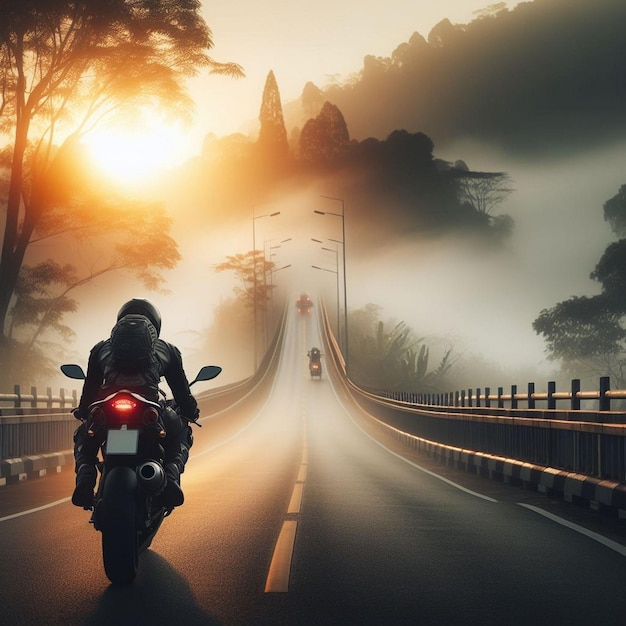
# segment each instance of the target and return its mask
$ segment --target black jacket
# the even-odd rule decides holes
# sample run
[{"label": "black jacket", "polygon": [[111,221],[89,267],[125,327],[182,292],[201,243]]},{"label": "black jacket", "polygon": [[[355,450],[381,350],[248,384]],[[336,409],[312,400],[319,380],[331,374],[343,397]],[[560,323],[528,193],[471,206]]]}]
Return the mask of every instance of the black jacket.
[{"label": "black jacket", "polygon": [[111,366],[111,355],[110,340],[107,339],[96,344],[90,352],[85,380],[76,416],[82,419],[87,418],[89,404],[108,395],[112,390],[122,387],[140,391],[153,401],[158,401],[158,386],[160,379],[164,377],[183,416],[189,419],[196,420],[199,414],[196,400],[191,393],[186,375],[183,368],[181,353],[177,347],[161,339],[157,339],[155,347],[156,359],[153,367],[142,373],[142,385],[136,385],[137,381],[119,374]]}]

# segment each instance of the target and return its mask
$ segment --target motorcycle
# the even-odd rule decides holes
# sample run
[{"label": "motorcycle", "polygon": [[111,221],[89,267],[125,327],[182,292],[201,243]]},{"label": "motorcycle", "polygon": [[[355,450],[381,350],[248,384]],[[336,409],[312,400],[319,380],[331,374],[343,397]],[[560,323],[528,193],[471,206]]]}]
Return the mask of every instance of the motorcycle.
[{"label": "motorcycle", "polygon": [[308,352],[309,360],[309,369],[311,377],[317,377],[321,379],[322,372],[321,361],[321,354],[318,348],[314,348]]},{"label": "motorcycle", "polygon": [[[89,408],[88,434],[103,440],[101,448],[102,462],[98,464],[100,478],[94,500],[90,522],[102,535],[102,551],[105,573],[113,584],[127,584],[133,581],[137,572],[139,554],[148,548],[164,520],[174,509],[159,503],[159,495],[165,487],[167,479],[163,468],[165,431],[162,418],[165,411],[175,411],[173,402],[161,389],[158,403],[150,400],[138,393],[120,388],[103,399],[92,403]],[[190,384],[213,379],[222,372],[220,366],[203,366]],[[65,363],[60,369],[68,378],[85,380],[85,373],[79,365]]]}]

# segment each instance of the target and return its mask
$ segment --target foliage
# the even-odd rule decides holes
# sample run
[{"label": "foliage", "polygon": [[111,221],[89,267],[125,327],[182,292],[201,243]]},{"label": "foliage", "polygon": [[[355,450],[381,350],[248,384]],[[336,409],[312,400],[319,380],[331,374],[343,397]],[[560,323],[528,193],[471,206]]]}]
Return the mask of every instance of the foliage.
[{"label": "foliage", "polygon": [[324,86],[323,97],[339,107],[348,121],[352,136],[360,139],[386,136],[392,128],[425,131],[446,148],[468,138],[490,143],[503,150],[532,155],[560,152],[566,155],[625,137],[624,99],[626,92],[622,61],[626,56],[626,42],[619,25],[626,23],[626,4],[621,0],[604,0],[600,3],[565,0],[537,0],[517,3],[510,11],[499,2],[477,12],[477,18],[467,24],[453,24],[447,19],[434,26],[430,33],[413,33],[407,41],[399,44],[389,57],[365,56],[361,71],[347,83]]},{"label": "foliage", "polygon": [[235,292],[245,305],[253,310],[257,307],[266,308],[270,298],[272,285],[267,283],[267,273],[271,271],[275,264],[266,260],[263,251],[255,250],[245,253],[239,253],[233,256],[227,256],[226,261],[215,266],[216,272],[234,271],[240,284],[235,287]]},{"label": "foliage", "polygon": [[[105,272],[125,268],[134,271],[147,286],[156,287],[161,280],[153,268],[171,267],[179,256],[174,242],[166,235],[170,225],[161,208],[137,206],[116,196],[90,177],[80,140],[83,135],[123,108],[126,114],[138,113],[145,107],[158,107],[179,118],[190,111],[192,103],[183,86],[183,79],[203,68],[215,73],[239,77],[243,72],[237,64],[217,62],[206,53],[213,46],[211,32],[200,15],[201,3],[197,0],[130,0],[67,2],[32,0],[27,2],[1,1],[0,39],[0,129],[12,142],[2,154],[3,199],[6,203],[0,271],[0,345],[4,378],[9,351],[16,346],[9,336],[15,329],[35,328],[32,343],[45,326],[67,335],[69,329],[60,322],[64,313],[74,310],[75,302],[66,297],[69,291]],[[106,240],[110,255],[82,273],[52,260],[31,262],[33,243],[62,235],[84,242],[90,239]]]},{"label": "foliage", "polygon": [[622,185],[618,193],[612,198],[606,201],[604,205],[604,218],[610,225],[613,231],[619,236],[626,236],[626,185]]},{"label": "foliage", "polygon": [[350,313],[349,321],[350,345],[350,373],[356,382],[368,388],[414,392],[436,391],[443,386],[446,376],[453,365],[451,349],[446,350],[436,370],[428,370],[429,350],[423,339],[416,337],[411,329],[403,322],[386,324],[378,318],[381,309],[377,305],[369,304],[365,308]]},{"label": "foliage", "polygon": [[262,161],[268,166],[285,164],[289,157],[289,148],[278,86],[273,71],[270,71],[267,77],[263,93],[260,113],[259,117],[260,125],[258,144]]},{"label": "foliage", "polygon": [[350,139],[346,123],[339,109],[329,102],[325,102],[318,116],[307,121],[301,131],[299,142],[299,154],[302,161],[313,164],[333,165],[342,161],[346,154]]},{"label": "foliage", "polygon": [[[545,338],[548,358],[561,361],[567,370],[588,370],[594,374],[609,375],[620,388],[626,383],[626,330],[624,326],[626,316],[626,238],[608,245],[590,277],[602,283],[602,293],[592,297],[573,297],[541,312],[533,324],[534,331]],[[604,204],[605,217],[611,224],[616,232],[622,232],[623,226],[619,217],[624,185],[616,197]],[[609,213],[611,217],[607,218],[607,206]]]}]

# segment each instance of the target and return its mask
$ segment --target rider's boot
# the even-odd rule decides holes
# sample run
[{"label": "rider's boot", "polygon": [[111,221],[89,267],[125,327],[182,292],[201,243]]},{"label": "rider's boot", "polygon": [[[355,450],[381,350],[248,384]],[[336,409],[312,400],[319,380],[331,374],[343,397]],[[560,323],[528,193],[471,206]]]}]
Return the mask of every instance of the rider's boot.
[{"label": "rider's boot", "polygon": [[160,497],[162,504],[167,507],[174,507],[183,505],[184,499],[184,495],[180,485],[180,469],[178,464],[174,462],[165,464],[165,472],[167,479],[166,485]]},{"label": "rider's boot", "polygon": [[94,500],[94,492],[97,476],[96,469],[98,445],[94,438],[89,436],[87,432],[87,427],[84,422],[76,431],[74,437],[74,449],[76,480],[76,485],[71,499],[73,504],[80,507],[87,508],[93,506]]},{"label": "rider's boot", "polygon": [[[191,428],[187,425],[183,427],[179,420],[180,430],[166,443],[165,450],[164,468],[167,480],[164,490],[161,495],[161,501],[164,506],[169,507],[181,506],[184,501],[184,495],[180,485],[180,477],[184,470],[189,457],[189,450],[193,442],[193,437],[191,432]],[[168,430],[168,434],[175,434],[175,427],[170,426]]]},{"label": "rider's boot", "polygon": [[94,500],[94,492],[96,481],[96,470],[95,465],[87,464],[82,464],[77,467],[76,476],[76,485],[71,499],[73,504],[80,507],[87,508],[93,506]]}]

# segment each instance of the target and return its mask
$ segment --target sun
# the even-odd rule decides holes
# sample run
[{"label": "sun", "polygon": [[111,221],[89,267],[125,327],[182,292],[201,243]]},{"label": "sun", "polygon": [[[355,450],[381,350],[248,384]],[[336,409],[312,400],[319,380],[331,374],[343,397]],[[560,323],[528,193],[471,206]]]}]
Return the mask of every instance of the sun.
[{"label": "sun", "polygon": [[184,158],[186,148],[184,134],[178,125],[169,123],[155,116],[146,116],[141,122],[131,126],[111,125],[98,128],[85,135],[83,142],[95,164],[104,174],[122,184],[140,184],[156,178],[161,171],[181,163]]}]

